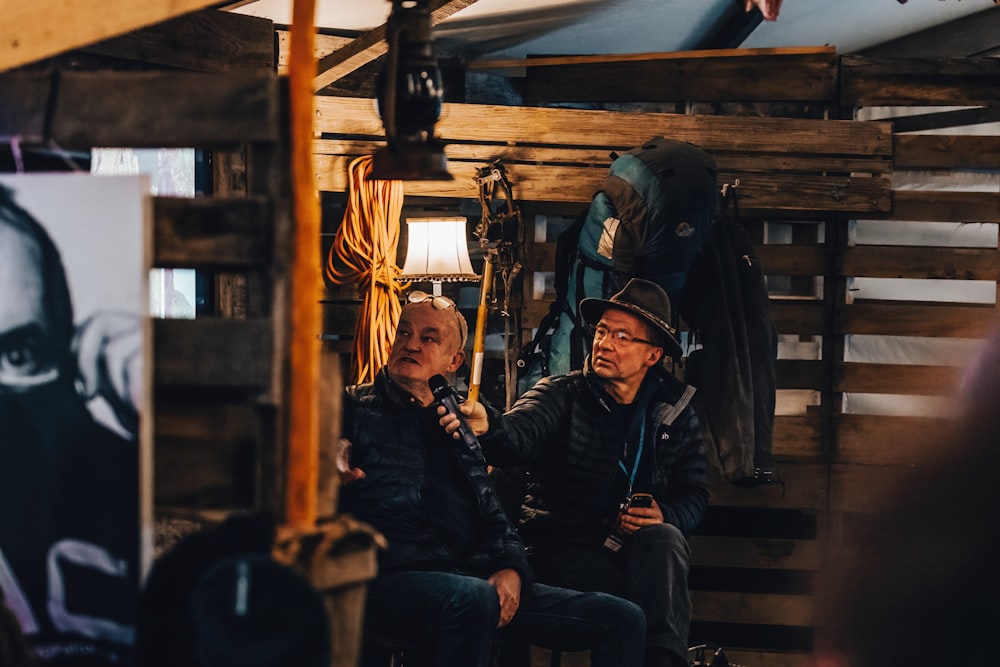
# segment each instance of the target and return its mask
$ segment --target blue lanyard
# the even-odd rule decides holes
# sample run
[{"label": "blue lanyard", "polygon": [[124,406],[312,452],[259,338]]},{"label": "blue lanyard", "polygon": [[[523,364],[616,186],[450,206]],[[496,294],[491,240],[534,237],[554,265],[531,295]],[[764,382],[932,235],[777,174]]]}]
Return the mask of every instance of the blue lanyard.
[{"label": "blue lanyard", "polygon": [[644,443],[644,436],[646,425],[646,420],[643,414],[640,428],[639,437],[639,441],[631,473],[628,472],[623,460],[619,459],[619,466],[622,470],[629,478],[628,494],[631,495],[643,451]]}]

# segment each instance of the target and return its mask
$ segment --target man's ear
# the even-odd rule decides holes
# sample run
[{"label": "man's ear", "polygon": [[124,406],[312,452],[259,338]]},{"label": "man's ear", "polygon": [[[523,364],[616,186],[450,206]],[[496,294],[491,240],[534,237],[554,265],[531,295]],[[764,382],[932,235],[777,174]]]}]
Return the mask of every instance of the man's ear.
[{"label": "man's ear", "polygon": [[458,370],[461,366],[465,359],[465,351],[460,349],[455,352],[452,358],[447,367],[449,373],[453,373]]},{"label": "man's ear", "polygon": [[660,362],[664,356],[665,352],[663,347],[651,347],[649,354],[647,358],[647,367],[651,367],[654,366]]}]

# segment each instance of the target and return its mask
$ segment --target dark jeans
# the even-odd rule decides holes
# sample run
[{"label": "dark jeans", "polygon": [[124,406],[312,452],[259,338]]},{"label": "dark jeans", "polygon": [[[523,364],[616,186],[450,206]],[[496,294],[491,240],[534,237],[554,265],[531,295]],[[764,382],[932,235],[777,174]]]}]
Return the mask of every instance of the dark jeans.
[{"label": "dark jeans", "polygon": [[[368,584],[365,618],[365,642],[361,667],[384,667],[388,664],[374,646],[403,649],[407,656],[407,665],[446,667],[488,667],[499,616],[499,598],[488,582],[476,577],[436,572],[399,572],[381,574]],[[533,583],[522,589],[519,609],[511,623],[498,633],[504,640],[567,650],[591,650],[592,667],[640,667],[643,659],[645,624],[642,609],[624,599],[601,593],[584,593]]]},{"label": "dark jeans", "polygon": [[552,548],[529,559],[538,579],[547,584],[587,591],[601,591],[626,598],[638,604],[646,612],[646,646],[665,648],[686,662],[690,616],[690,603],[687,579],[689,570],[690,548],[682,532],[670,523],[644,527],[630,537],[621,551],[614,553],[599,545],[591,546],[570,545],[564,548]]}]

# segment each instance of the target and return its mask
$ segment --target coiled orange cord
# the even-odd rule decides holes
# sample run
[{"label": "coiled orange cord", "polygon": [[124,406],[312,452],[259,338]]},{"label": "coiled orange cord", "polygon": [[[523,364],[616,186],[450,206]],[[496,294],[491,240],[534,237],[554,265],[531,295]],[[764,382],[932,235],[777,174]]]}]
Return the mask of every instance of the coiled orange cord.
[{"label": "coiled orange cord", "polygon": [[380,368],[386,363],[401,311],[400,294],[409,284],[397,281],[402,271],[395,263],[400,230],[400,217],[404,197],[402,181],[374,180],[370,178],[372,157],[363,155],[349,163],[348,199],[344,218],[336,234],[327,259],[325,273],[330,281],[340,285],[354,280],[363,296],[362,306],[356,326],[354,345],[354,366],[356,382],[372,382]]}]

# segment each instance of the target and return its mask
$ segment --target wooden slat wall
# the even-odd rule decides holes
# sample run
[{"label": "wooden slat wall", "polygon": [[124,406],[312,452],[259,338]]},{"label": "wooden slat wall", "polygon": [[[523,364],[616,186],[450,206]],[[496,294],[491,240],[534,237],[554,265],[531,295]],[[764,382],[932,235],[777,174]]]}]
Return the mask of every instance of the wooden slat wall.
[{"label": "wooden slat wall", "polygon": [[[780,119],[652,113],[634,113],[464,104],[446,104],[435,132],[446,141],[454,182],[407,182],[406,194],[467,198],[478,197],[474,170],[496,159],[502,159],[520,201],[588,203],[606,175],[611,151],[623,152],[656,135],[691,141],[712,153],[718,161],[721,182],[740,182],[742,204],[749,210],[814,210],[819,201],[828,210],[864,212],[888,211],[891,205],[887,158],[892,149],[891,128],[886,123]],[[347,165],[352,157],[370,153],[384,141],[373,100],[332,97],[317,98],[317,130],[325,135],[317,144],[317,177],[321,190],[344,191],[347,186]]]},{"label": "wooden slat wall", "polygon": [[[245,145],[248,158],[245,197],[203,196],[193,199],[153,198],[153,266],[159,268],[193,268],[205,271],[238,271],[250,276],[254,294],[235,319],[203,316],[195,320],[157,320],[153,321],[154,443],[154,484],[157,508],[263,509],[280,514],[284,475],[280,473],[284,444],[282,433],[287,355],[283,351],[287,321],[287,264],[290,221],[281,132],[284,94],[274,71],[273,25],[268,21],[211,11],[89,47],[88,53],[107,55],[120,60],[152,62],[142,53],[153,49],[172,66],[207,70],[202,72],[110,71],[7,72],[0,77],[4,103],[0,119],[0,133],[34,143],[84,150],[97,146],[146,147],[192,147],[220,153]],[[196,46],[224,35],[239,37],[240,47],[227,50],[225,58]]]},{"label": "wooden slat wall", "polygon": [[[891,121],[877,123],[477,105],[446,105],[436,131],[445,141],[455,183],[406,183],[407,197],[475,198],[474,169],[501,158],[526,211],[558,220],[582,213],[607,174],[608,152],[628,150],[655,134],[692,141],[717,157],[723,183],[740,179],[741,210],[767,274],[792,288],[772,295],[772,310],[779,333],[817,346],[817,358],[777,361],[779,400],[787,394],[816,396],[814,403],[777,415],[773,440],[783,484],[747,489],[714,479],[710,512],[693,540],[693,641],[705,637],[725,643],[731,660],[755,667],[815,667],[811,650],[820,635],[823,606],[818,585],[830,553],[851,545],[850,514],[870,512],[899,482],[921,473],[919,463],[947,444],[947,422],[936,417],[845,414],[842,401],[845,394],[882,394],[929,398],[949,396],[961,375],[954,365],[866,363],[843,360],[845,335],[979,338],[998,321],[995,304],[853,301],[847,297],[851,277],[1000,281],[1000,252],[995,248],[946,248],[854,245],[849,242],[850,220],[1000,223],[1000,197],[997,192],[892,190],[893,172],[915,169],[944,173],[959,169],[1000,170],[1000,137],[894,134]],[[765,86],[750,90],[741,84],[763,77],[725,77],[715,90],[689,85],[691,71],[736,71],[747,65],[757,73],[770,56],[758,61],[711,55],[609,59],[602,63],[560,58],[524,63],[532,100],[656,101],[715,100],[741,102],[786,98],[787,80],[777,93]],[[986,116],[996,107],[997,59],[903,62],[830,56],[819,51],[785,57],[791,79],[808,72],[817,78],[795,99],[821,101],[831,109],[867,104],[987,104]],[[322,189],[343,192],[347,161],[382,144],[382,129],[371,100],[324,97],[318,103],[317,171]],[[538,242],[529,231],[525,276],[524,326],[529,329],[547,312],[552,294],[533,294],[532,285],[554,269],[554,232]],[[794,226],[791,243],[770,244],[766,230],[770,224]],[[840,63],[843,73],[827,76],[830,62]],[[581,86],[578,72],[595,78]],[[481,67],[511,67],[502,61]],[[580,92],[592,84],[598,92]]]}]

